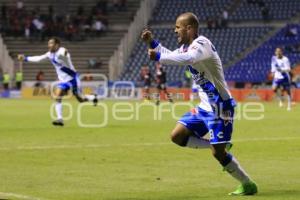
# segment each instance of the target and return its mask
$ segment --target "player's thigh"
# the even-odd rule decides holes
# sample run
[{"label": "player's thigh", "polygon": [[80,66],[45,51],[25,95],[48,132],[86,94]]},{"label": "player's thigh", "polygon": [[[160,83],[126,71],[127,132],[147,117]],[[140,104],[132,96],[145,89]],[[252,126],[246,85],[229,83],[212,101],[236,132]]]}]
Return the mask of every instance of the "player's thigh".
[{"label": "player's thigh", "polygon": [[59,98],[63,97],[66,93],[67,92],[63,89],[59,87],[57,89],[56,87],[55,94],[57,98]]},{"label": "player's thigh", "polygon": [[274,80],[273,81],[272,86],[272,90],[275,92],[277,92],[278,88],[279,90],[281,85],[281,80],[276,80],[278,79]]},{"label": "player's thigh", "polygon": [[79,78],[79,76],[77,76],[73,78],[70,82],[73,95],[78,96],[82,95],[81,94],[81,82]]},{"label": "player's thigh", "polygon": [[291,91],[291,87],[289,86],[291,86],[290,82],[286,81],[283,85],[283,89],[281,90],[283,90],[283,94],[285,94],[290,95]]},{"label": "player's thigh", "polygon": [[278,88],[279,88],[278,85],[279,84],[273,83],[272,86],[272,90],[275,92],[277,92]]},{"label": "player's thigh", "polygon": [[64,83],[59,83],[56,88],[55,93],[57,98],[60,98],[67,94],[71,87],[71,84],[68,82],[62,82]]},{"label": "player's thigh", "polygon": [[185,141],[187,137],[193,134],[192,131],[190,131],[187,127],[180,123],[177,123],[171,133],[171,140],[175,143],[180,144],[184,142],[182,141]]},{"label": "player's thigh", "polygon": [[219,160],[223,160],[225,157],[227,153],[226,152],[226,143],[221,143],[219,144],[212,144],[211,147],[212,152],[213,156]]},{"label": "player's thigh", "polygon": [[197,112],[196,109],[193,109],[189,112],[188,112],[181,117],[178,121],[177,125],[175,127],[172,132],[171,137],[173,141],[177,141],[185,138],[188,136],[193,135],[196,137],[200,138],[204,136],[208,133],[208,130],[206,124],[204,123],[202,115]]}]

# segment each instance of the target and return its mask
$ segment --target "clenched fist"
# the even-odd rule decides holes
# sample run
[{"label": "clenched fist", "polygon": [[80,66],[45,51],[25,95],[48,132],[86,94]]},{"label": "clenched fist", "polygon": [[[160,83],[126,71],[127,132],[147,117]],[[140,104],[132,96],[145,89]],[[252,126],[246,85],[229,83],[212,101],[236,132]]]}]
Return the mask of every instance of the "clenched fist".
[{"label": "clenched fist", "polygon": [[150,44],[153,40],[153,35],[151,31],[147,29],[144,29],[142,32],[141,36],[142,40],[148,44],[149,46]]},{"label": "clenched fist", "polygon": [[17,59],[20,61],[24,61],[25,57],[23,54],[18,54]]}]

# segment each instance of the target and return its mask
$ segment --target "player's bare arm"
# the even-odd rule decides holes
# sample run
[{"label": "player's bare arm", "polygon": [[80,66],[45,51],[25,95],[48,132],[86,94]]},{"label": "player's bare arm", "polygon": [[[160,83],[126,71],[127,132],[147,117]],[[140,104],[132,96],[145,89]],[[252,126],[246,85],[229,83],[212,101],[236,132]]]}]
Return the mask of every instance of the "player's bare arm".
[{"label": "player's bare arm", "polygon": [[152,59],[153,61],[156,60],[157,52],[153,49],[148,49],[148,55],[151,61]]}]

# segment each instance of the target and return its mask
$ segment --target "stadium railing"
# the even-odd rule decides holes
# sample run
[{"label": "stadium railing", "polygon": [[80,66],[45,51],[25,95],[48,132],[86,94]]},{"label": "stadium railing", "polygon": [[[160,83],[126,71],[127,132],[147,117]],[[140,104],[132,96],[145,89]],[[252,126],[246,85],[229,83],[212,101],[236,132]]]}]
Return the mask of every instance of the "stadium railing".
[{"label": "stadium railing", "polygon": [[9,51],[8,53],[7,47],[4,43],[2,36],[0,34],[0,68],[1,68],[3,73],[9,73],[10,77],[13,77],[14,69],[14,63],[13,59],[9,56]]}]

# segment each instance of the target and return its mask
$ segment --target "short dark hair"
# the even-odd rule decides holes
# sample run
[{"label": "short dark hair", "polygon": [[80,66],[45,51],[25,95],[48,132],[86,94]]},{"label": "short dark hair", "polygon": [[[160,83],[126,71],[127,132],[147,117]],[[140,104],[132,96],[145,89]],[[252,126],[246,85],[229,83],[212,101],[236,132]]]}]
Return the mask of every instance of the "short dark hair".
[{"label": "short dark hair", "polygon": [[48,40],[53,40],[55,43],[56,44],[60,45],[61,44],[61,40],[57,37],[52,37]]},{"label": "short dark hair", "polygon": [[193,27],[197,29],[199,28],[199,21],[197,17],[195,17],[197,16],[193,14],[194,15],[190,15],[188,18],[188,23]]},{"label": "short dark hair", "polygon": [[178,16],[178,18],[181,17],[185,18],[186,24],[186,25],[190,25],[196,29],[200,28],[199,27],[199,20],[197,16],[193,13],[189,12],[185,12],[187,13],[183,13]]}]

